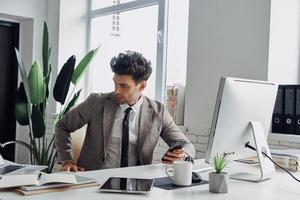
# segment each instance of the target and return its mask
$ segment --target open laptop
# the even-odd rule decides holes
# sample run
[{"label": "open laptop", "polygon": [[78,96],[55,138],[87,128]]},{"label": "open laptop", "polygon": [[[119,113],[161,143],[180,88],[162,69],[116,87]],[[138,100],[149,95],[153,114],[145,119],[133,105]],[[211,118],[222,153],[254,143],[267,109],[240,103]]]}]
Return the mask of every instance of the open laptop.
[{"label": "open laptop", "polygon": [[[122,193],[141,194],[148,194],[152,189],[154,181],[153,179],[130,178],[110,177],[104,184],[100,186],[99,191],[102,192],[113,192]],[[123,182],[123,187],[122,185]]]},{"label": "open laptop", "polygon": [[23,174],[27,174],[34,173],[34,172],[42,170],[47,168],[47,166],[37,165],[24,165],[18,164],[8,161],[4,160],[2,156],[0,154],[0,177],[4,175],[12,175]]}]

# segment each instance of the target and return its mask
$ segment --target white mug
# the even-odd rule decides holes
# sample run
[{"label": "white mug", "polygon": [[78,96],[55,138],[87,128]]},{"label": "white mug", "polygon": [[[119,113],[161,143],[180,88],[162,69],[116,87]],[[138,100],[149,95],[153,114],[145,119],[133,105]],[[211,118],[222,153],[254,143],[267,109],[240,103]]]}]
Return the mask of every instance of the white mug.
[{"label": "white mug", "polygon": [[179,160],[181,161],[174,161],[172,165],[169,165],[166,169],[166,173],[172,180],[173,184],[180,186],[187,186],[191,185],[192,181],[192,169],[193,163],[188,161],[183,161]]}]

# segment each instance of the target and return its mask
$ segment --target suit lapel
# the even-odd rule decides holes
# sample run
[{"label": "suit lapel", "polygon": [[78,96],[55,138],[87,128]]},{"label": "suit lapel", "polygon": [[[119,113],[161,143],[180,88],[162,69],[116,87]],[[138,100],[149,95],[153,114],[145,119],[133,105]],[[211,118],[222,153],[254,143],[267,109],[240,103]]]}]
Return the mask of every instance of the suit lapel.
[{"label": "suit lapel", "polygon": [[114,94],[112,93],[109,98],[105,100],[104,105],[103,124],[103,131],[104,155],[106,155],[108,142],[110,138],[112,129],[115,119],[116,114],[119,107],[119,105],[115,99]]},{"label": "suit lapel", "polygon": [[138,141],[138,148],[137,146],[138,158],[142,159],[141,158],[142,148],[144,144],[145,140],[146,137],[149,132],[149,128],[151,119],[152,118],[153,110],[149,105],[149,103],[147,99],[143,96],[143,103],[141,107],[140,114],[139,124]]}]

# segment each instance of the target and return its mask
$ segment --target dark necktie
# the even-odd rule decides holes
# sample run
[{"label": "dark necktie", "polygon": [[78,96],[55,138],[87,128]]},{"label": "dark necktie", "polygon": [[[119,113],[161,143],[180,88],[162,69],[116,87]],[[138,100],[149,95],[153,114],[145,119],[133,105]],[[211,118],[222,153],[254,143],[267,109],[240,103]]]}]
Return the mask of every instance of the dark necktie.
[{"label": "dark necktie", "polygon": [[122,125],[122,138],[121,155],[121,162],[120,167],[128,167],[128,154],[129,136],[129,114],[132,109],[133,108],[129,107],[125,110],[125,114]]},{"label": "dark necktie", "polygon": [[[128,154],[129,136],[129,114],[132,109],[133,108],[129,107],[125,110],[125,114],[122,125],[122,138],[121,155],[121,162],[120,167],[128,167]],[[120,181],[120,189],[125,190],[126,188],[127,183],[127,179],[126,178],[122,178]]]}]

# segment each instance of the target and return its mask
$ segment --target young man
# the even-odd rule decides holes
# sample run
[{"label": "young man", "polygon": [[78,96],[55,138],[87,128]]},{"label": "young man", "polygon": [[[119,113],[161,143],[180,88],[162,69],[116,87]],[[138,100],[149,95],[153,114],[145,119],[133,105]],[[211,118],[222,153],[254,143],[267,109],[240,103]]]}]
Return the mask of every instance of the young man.
[{"label": "young man", "polygon": [[[101,94],[92,94],[82,103],[68,112],[57,124],[56,129],[56,147],[59,160],[62,164],[62,170],[69,171],[79,171],[132,166],[137,165],[151,164],[155,146],[160,136],[171,147],[176,144],[180,143],[179,149],[169,150],[162,159],[164,162],[171,163],[176,160],[181,160],[188,156],[194,157],[195,151],[193,146],[176,125],[166,109],[161,103],[152,100],[142,94],[143,91],[152,72],[151,63],[144,58],[140,53],[128,51],[124,53],[120,53],[117,57],[112,58],[110,65],[114,75],[113,80],[115,84],[115,91],[111,93]],[[71,140],[70,133],[84,126],[87,123],[87,129],[85,138],[79,158],[77,162],[73,161]]]}]

